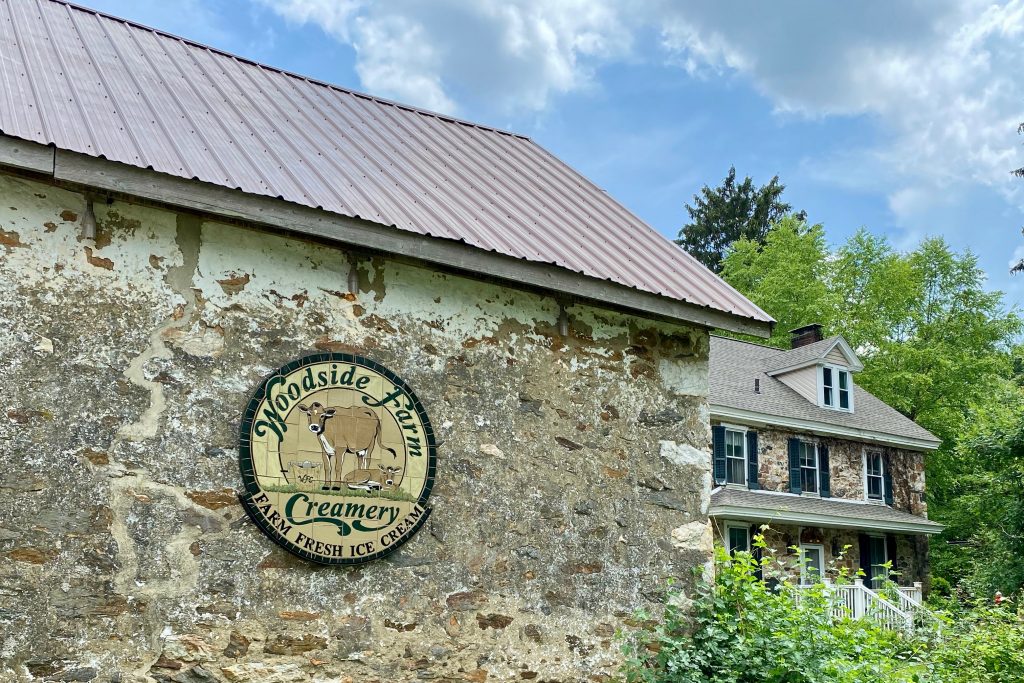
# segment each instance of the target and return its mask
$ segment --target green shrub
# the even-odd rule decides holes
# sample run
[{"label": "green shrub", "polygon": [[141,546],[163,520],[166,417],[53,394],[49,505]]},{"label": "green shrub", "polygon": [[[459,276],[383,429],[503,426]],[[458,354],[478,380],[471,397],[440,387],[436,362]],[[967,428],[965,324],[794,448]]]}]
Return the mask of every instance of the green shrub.
[{"label": "green shrub", "polygon": [[933,594],[944,597],[950,597],[953,591],[952,586],[948,580],[942,577],[937,576],[932,578],[931,583],[931,589]]},{"label": "green shrub", "polygon": [[1024,680],[1024,621],[1014,602],[998,606],[992,604],[978,605],[966,610],[957,618],[931,653],[929,659],[933,666],[933,680],[945,683],[1019,683]]},{"label": "green shrub", "polygon": [[[1013,607],[966,608],[955,618],[929,611],[916,630],[909,632],[887,630],[869,619],[850,619],[834,601],[833,594],[823,585],[800,589],[785,579],[790,569],[774,558],[759,537],[755,542],[767,557],[757,561],[748,552],[732,556],[716,547],[714,581],[699,581],[692,599],[671,590],[662,614],[654,621],[640,614],[641,627],[624,638],[623,649],[626,660],[622,672],[627,683],[1006,683],[1024,680],[1024,625]],[[840,570],[831,576],[840,583],[852,579]]]}]

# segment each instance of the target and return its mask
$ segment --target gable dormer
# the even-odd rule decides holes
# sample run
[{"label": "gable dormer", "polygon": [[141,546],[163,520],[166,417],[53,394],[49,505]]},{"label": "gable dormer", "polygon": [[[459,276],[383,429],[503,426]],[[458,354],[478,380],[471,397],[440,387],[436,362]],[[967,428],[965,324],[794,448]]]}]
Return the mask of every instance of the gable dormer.
[{"label": "gable dormer", "polygon": [[855,411],[853,374],[863,369],[863,365],[845,339],[838,335],[825,339],[821,338],[821,325],[809,325],[790,331],[793,336],[791,350],[774,355],[769,359],[765,370],[768,375],[778,379],[809,401],[823,408],[846,412]]}]

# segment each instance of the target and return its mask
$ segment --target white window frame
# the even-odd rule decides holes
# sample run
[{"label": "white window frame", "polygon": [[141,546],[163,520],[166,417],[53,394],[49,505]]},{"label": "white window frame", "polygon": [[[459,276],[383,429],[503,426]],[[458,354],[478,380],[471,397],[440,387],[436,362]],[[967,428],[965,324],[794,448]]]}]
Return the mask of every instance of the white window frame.
[{"label": "white window frame", "polygon": [[806,551],[809,549],[817,550],[820,554],[821,566],[821,574],[816,577],[818,581],[823,581],[825,577],[825,564],[826,560],[824,548],[824,544],[816,544],[812,543],[808,544],[800,543],[800,581],[801,585],[812,585],[808,580],[809,576],[806,558]]},{"label": "white window frame", "polygon": [[[870,503],[885,505],[886,494],[885,469],[886,464],[883,451],[876,449],[871,449],[865,448],[862,455],[863,470],[863,480],[864,500]],[[881,479],[881,498],[870,498],[868,484],[869,480],[868,467],[868,459],[871,454],[876,454],[880,457],[881,463],[881,474],[879,475]]]},{"label": "white window frame", "polygon": [[815,491],[807,491],[804,486],[803,471],[805,468],[803,464],[802,449],[800,459],[800,473],[801,495],[820,497],[821,483],[821,465],[819,443],[816,441],[805,439],[800,439],[801,446],[806,445],[813,447],[814,453],[814,474]]},{"label": "white window frame", "polygon": [[724,525],[724,544],[727,550],[732,554],[732,550],[730,547],[730,539],[729,535],[731,529],[735,528],[743,530],[746,538],[746,548],[741,551],[746,552],[751,552],[751,546],[752,540],[750,530],[750,524],[748,523],[726,521]]},{"label": "white window frame", "polygon": [[[729,482],[729,462],[730,458],[726,450],[726,487],[748,489],[749,458],[747,436],[748,428],[744,426],[727,424],[721,424],[725,429],[725,435],[722,437],[727,440],[729,431],[742,433],[741,441],[743,454],[743,475],[742,482]],[[727,442],[722,446],[727,449]]]},{"label": "white window frame", "polygon": [[[818,366],[818,402],[821,407],[842,412],[854,412],[854,389],[852,372],[846,367],[829,364],[823,364]],[[848,408],[842,408],[839,404],[839,373],[845,373],[847,377]],[[832,371],[833,379],[833,386],[830,387],[832,391],[833,399],[833,405],[826,403],[825,398],[824,371],[827,368]]]}]

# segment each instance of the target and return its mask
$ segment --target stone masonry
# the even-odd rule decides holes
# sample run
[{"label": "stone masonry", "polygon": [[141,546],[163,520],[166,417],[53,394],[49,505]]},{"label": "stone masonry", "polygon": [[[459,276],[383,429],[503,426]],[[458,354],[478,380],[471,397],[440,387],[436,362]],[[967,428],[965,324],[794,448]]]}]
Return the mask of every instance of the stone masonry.
[{"label": "stone masonry", "polygon": [[[0,176],[0,385],[4,394],[0,431],[0,680],[232,682],[341,681],[601,681],[613,676],[619,657],[614,632],[661,598],[669,576],[690,588],[693,567],[708,562],[711,542],[706,330],[643,320],[582,305],[569,306],[570,335],[559,335],[556,300],[395,260],[120,201],[94,204],[100,231],[94,241],[81,238],[84,195],[12,176]],[[238,503],[237,429],[251,389],[273,368],[313,350],[341,350],[376,358],[404,378],[418,394],[439,434],[438,473],[428,525],[388,559],[354,568],[316,566],[291,556],[257,531]],[[358,260],[359,292],[346,291],[350,254]]]},{"label": "stone masonry", "polygon": [[863,455],[866,449],[879,450],[888,456],[893,472],[893,507],[917,515],[926,515],[927,509],[923,496],[925,488],[924,453],[891,447],[871,446],[861,442],[821,437],[814,437],[780,430],[758,429],[759,463],[759,482],[763,490],[789,492],[788,438],[796,437],[828,445],[830,462],[831,496],[838,499],[864,500]]},{"label": "stone masonry", "polygon": [[[759,484],[764,491],[789,492],[788,439],[794,437],[826,444],[829,450],[831,495],[833,499],[864,500],[863,454],[866,449],[879,450],[887,455],[893,471],[893,508],[926,517],[927,509],[922,493],[925,489],[924,454],[916,451],[870,445],[857,441],[812,436],[774,429],[758,429]],[[846,567],[853,573],[859,566],[860,551],[857,532],[853,531],[772,524],[764,539],[782,563],[797,568],[798,556],[790,550],[790,546],[806,543],[823,544],[826,564]],[[928,580],[927,541],[923,536],[897,535],[897,557],[895,563],[900,573],[899,582],[905,584]],[[715,538],[721,543],[724,526],[715,529]]]}]

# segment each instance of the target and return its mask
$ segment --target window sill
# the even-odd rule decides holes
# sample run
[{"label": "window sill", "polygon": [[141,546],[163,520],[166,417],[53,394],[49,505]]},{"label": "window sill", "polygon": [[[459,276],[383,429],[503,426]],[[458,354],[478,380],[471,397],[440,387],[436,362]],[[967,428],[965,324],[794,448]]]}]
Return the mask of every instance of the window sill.
[{"label": "window sill", "polygon": [[887,505],[884,499],[876,499],[868,498],[864,500],[869,504],[883,506],[887,506]]},{"label": "window sill", "polygon": [[815,498],[821,498],[820,493],[816,492],[802,492],[800,495],[804,497]]},{"label": "window sill", "polygon": [[745,484],[728,483],[723,486],[727,489],[738,490],[749,490],[749,486]]}]

